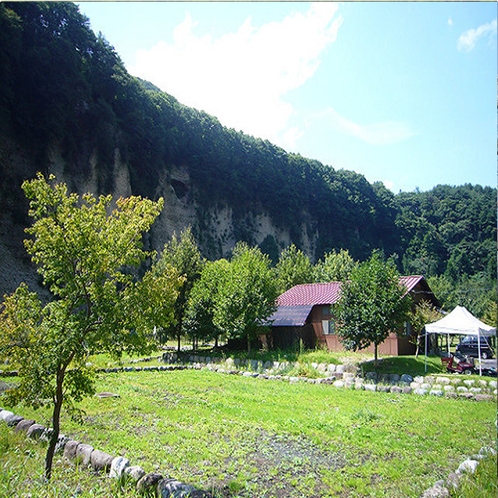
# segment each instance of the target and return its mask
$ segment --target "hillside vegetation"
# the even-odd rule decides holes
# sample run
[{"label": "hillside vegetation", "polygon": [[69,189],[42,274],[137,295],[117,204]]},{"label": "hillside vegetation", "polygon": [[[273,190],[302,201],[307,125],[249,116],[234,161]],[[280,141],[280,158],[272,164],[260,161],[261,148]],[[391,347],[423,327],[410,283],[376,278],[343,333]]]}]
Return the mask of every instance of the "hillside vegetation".
[{"label": "hillside vegetation", "polygon": [[377,248],[396,256],[401,273],[423,273],[448,305],[463,304],[482,316],[495,298],[493,281],[496,275],[496,188],[476,186],[439,186],[430,191],[393,194],[380,183],[371,184],[360,174],[335,168],[285,151],[271,143],[222,126],[215,117],[185,106],[149,83],[131,76],[114,50],[102,35],[95,36],[88,20],[73,3],[0,3],[0,68],[0,211],[1,215],[0,251],[2,271],[13,275],[14,284],[2,279],[0,293],[14,289],[23,274],[19,265],[27,264],[22,246],[23,230],[28,223],[27,208],[20,186],[25,179],[34,177],[37,171],[60,174],[72,189],[80,191],[91,186],[95,193],[125,193],[166,199],[165,212],[146,243],[159,250],[173,233],[190,224],[200,249],[210,260],[226,256],[238,240],[260,246],[276,263],[279,253],[292,242],[303,249],[314,262],[331,250],[347,249],[355,259],[364,260]]}]

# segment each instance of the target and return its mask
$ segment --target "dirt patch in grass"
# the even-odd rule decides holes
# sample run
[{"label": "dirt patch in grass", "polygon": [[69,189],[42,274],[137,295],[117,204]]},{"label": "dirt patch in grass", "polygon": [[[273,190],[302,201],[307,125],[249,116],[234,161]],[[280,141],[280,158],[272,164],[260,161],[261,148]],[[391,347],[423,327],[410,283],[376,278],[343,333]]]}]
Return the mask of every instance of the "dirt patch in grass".
[{"label": "dirt patch in grass", "polygon": [[340,452],[328,450],[314,443],[306,437],[290,437],[261,431],[253,441],[239,441],[233,456],[226,459],[225,463],[227,470],[236,468],[240,471],[228,473],[222,482],[214,483],[215,496],[224,497],[252,497],[256,491],[259,497],[273,497],[282,498],[287,497],[322,496],[327,487],[322,483],[321,474],[323,469],[340,469],[346,465],[346,459]]}]

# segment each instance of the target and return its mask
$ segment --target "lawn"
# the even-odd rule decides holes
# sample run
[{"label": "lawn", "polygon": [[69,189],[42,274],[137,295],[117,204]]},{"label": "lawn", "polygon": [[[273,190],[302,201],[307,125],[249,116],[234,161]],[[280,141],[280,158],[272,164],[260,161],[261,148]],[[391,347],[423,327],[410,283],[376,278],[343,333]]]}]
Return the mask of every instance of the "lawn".
[{"label": "lawn", "polygon": [[[119,394],[114,398],[90,398],[80,405],[86,412],[82,426],[65,417],[62,426],[65,434],[114,455],[127,456],[132,465],[141,465],[146,472],[157,471],[211,492],[218,497],[418,497],[426,489],[455,470],[462,461],[485,445],[496,445],[496,405],[492,403],[434,397],[336,389],[329,385],[293,384],[222,374],[204,370],[187,371],[107,373],[98,380],[98,390]],[[116,491],[96,491],[94,481],[88,482],[83,477],[78,481],[80,496],[114,496]],[[15,412],[48,425],[48,412],[17,408]],[[7,471],[13,464],[10,451],[0,453],[0,465]],[[66,465],[60,460],[55,464],[63,482],[68,482]],[[24,480],[19,482],[28,493],[30,484]],[[22,453],[22,459],[30,460],[29,453]],[[44,496],[73,496],[67,493]],[[134,496],[129,489],[125,496]]]}]

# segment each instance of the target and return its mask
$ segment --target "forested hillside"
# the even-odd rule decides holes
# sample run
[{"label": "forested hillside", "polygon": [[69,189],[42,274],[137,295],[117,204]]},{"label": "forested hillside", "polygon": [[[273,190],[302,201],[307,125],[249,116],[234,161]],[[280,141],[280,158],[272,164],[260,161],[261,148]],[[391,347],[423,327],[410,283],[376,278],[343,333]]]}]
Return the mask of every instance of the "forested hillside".
[{"label": "forested hillside", "polygon": [[464,280],[481,279],[476,292],[488,292],[496,275],[496,189],[469,185],[459,187],[439,186],[428,192],[393,194],[380,183],[371,184],[353,171],[340,170],[285,151],[272,144],[222,126],[216,118],[186,106],[154,86],[129,75],[118,55],[102,36],[96,36],[74,3],[0,3],[0,211],[1,227],[0,240],[1,292],[11,291],[30,269],[22,246],[23,228],[29,223],[26,204],[20,186],[24,179],[34,177],[36,171],[53,172],[75,190],[120,195],[138,194],[155,199],[165,197],[165,210],[152,230],[148,244],[160,250],[174,232],[190,226],[202,253],[211,260],[227,255],[238,240],[259,246],[276,262],[281,251],[293,242],[316,261],[329,251],[344,248],[357,260],[366,259],[376,247],[388,254],[397,254],[400,272],[437,277],[440,288],[450,282],[454,288]]}]

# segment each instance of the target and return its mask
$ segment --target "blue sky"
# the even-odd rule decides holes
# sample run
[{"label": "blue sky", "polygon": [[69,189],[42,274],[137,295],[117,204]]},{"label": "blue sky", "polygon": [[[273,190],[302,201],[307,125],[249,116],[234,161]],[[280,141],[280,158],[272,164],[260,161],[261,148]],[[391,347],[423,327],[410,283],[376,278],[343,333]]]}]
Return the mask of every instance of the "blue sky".
[{"label": "blue sky", "polygon": [[365,176],[370,182],[381,181],[394,192],[432,189],[437,184],[461,185],[465,183],[497,186],[497,4],[482,2],[349,2],[343,3],[243,2],[79,2],[81,12],[89,17],[92,29],[103,34],[120,56],[130,73],[150,81],[185,104],[205,111],[218,118],[223,125],[269,140],[285,149],[322,162],[335,168],[353,170]]}]

